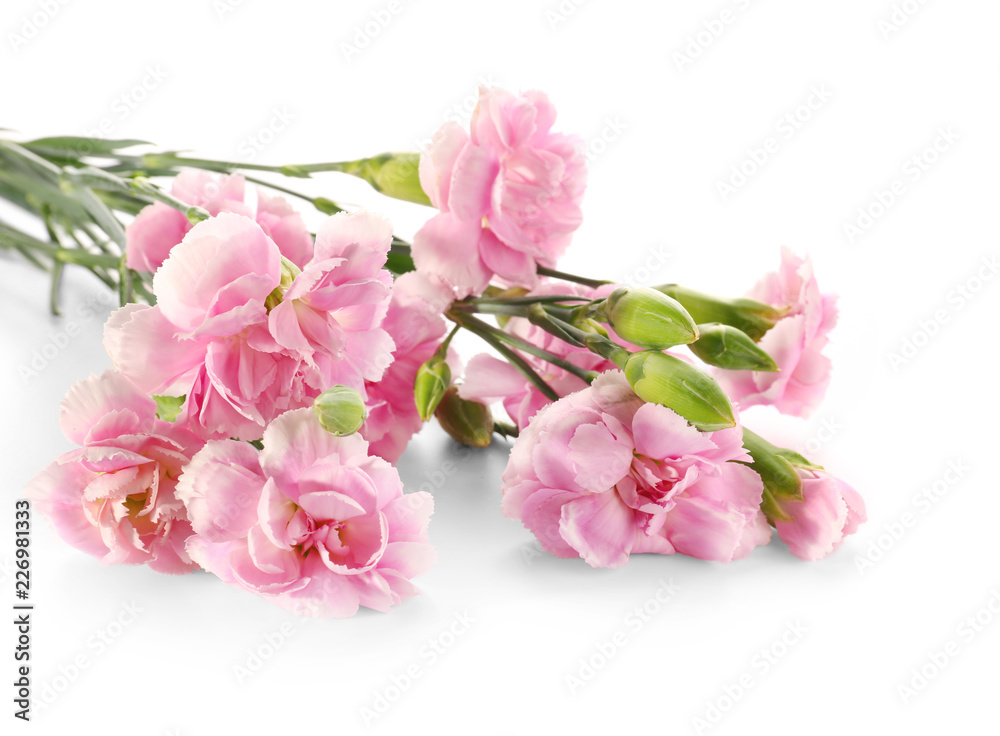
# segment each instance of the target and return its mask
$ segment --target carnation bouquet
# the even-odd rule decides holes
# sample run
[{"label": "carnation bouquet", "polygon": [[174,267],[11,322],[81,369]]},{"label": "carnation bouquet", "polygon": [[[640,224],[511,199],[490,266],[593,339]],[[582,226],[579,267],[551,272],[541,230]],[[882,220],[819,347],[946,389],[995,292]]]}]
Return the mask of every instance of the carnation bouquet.
[{"label": "carnation bouquet", "polygon": [[[581,139],[557,129],[555,110],[545,94],[483,87],[468,129],[446,122],[422,153],[387,153],[355,161],[271,166],[192,157],[140,141],[69,137],[0,141],[0,196],[40,219],[46,238],[0,221],[0,245],[51,273],[50,309],[58,314],[61,276],[67,267],[87,269],[121,300],[103,329],[109,369],[75,384],[62,403],[60,426],[77,448],[55,459],[31,481],[26,493],[66,542],[109,563],[144,564],[162,573],[206,572],[302,615],[345,618],[363,606],[385,612],[417,592],[412,580],[436,561],[427,533],[435,499],[428,492],[407,492],[395,465],[412,437],[431,419],[464,445],[513,444],[502,480],[502,514],[527,526],[547,553],[601,567],[624,566],[632,553],[679,554],[725,563],[743,558],[777,534],[795,557],[815,561],[833,552],[866,519],[864,501],[850,485],[801,455],[743,427],[739,409],[768,404],[784,414],[807,416],[823,398],[831,371],[824,349],[836,320],[836,299],[820,291],[810,260],[783,249],[778,267],[741,296],[714,296],[711,284],[636,286],[563,272],[558,265],[581,221],[587,174]],[[427,206],[428,219],[409,243],[396,236],[392,223],[374,211],[296,192],[295,180],[337,171],[361,178],[382,194]],[[458,331],[480,338],[483,352],[461,357],[451,342]],[[312,232],[303,214],[323,216]]]}]

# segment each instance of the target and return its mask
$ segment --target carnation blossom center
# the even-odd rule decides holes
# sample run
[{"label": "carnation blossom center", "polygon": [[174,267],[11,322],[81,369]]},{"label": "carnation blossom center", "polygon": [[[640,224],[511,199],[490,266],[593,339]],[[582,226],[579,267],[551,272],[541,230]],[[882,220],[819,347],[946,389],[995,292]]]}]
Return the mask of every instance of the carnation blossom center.
[{"label": "carnation blossom center", "polygon": [[[349,565],[352,558],[352,549],[349,537],[349,520],[334,520],[318,521],[306,515],[304,526],[298,536],[300,541],[295,545],[303,556],[315,548],[321,547],[332,556],[343,560],[343,564]],[[289,530],[296,524],[297,520],[294,516],[289,525]],[[304,513],[301,508],[296,511],[296,516]]]},{"label": "carnation blossom center", "polygon": [[684,476],[675,465],[633,452],[633,459],[627,475],[616,485],[616,489],[626,504],[635,509],[647,513],[665,513],[675,506],[675,502],[671,499],[679,491],[678,483]]},{"label": "carnation blossom center", "polygon": [[[154,509],[157,502],[159,484],[169,475],[166,466],[154,460],[151,462],[127,468],[99,473],[95,482],[100,482],[100,478],[114,478],[119,482],[123,482],[118,492],[111,492],[106,496],[97,499],[92,507],[98,518],[105,508],[117,522],[126,518],[139,536],[157,534],[165,523],[162,519],[153,521]],[[125,474],[134,475],[131,479],[125,480]]]}]

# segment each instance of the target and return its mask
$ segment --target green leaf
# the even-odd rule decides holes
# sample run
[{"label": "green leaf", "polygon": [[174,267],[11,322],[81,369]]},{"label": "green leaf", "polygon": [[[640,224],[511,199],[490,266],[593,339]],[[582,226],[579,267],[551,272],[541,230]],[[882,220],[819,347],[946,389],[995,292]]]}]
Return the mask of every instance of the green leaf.
[{"label": "green leaf", "polygon": [[105,139],[80,136],[58,136],[35,139],[20,145],[41,155],[66,157],[67,152],[75,159],[87,156],[105,156],[119,152],[120,150],[140,145],[152,145],[149,141],[134,139]]},{"label": "green leaf", "polygon": [[390,251],[386,261],[385,268],[395,275],[398,276],[415,270],[415,265],[412,257],[409,253],[405,253],[394,251]]}]

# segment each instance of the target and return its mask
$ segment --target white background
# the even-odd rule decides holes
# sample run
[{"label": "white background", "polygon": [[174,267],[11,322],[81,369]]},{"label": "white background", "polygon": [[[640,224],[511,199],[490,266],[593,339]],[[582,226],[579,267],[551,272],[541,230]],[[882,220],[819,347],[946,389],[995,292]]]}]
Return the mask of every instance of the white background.
[{"label": "white background", "polygon": [[[563,265],[567,270],[646,283],[671,282],[737,295],[777,264],[781,244],[813,256],[822,288],[841,294],[841,321],[833,336],[834,381],[824,406],[807,422],[752,409],[745,421],[812,456],[863,492],[871,519],[838,553],[818,564],[802,563],[777,541],[728,567],[681,557],[635,556],[623,570],[600,570],[539,554],[529,533],[499,512],[499,478],[508,452],[504,444],[464,457],[436,427],[425,430],[399,464],[408,486],[438,485],[431,531],[441,562],[418,582],[424,593],[388,615],[365,612],[345,621],[303,621],[205,574],[166,578],[143,568],[107,567],[59,542],[41,516],[35,516],[33,673],[36,696],[62,690],[24,729],[40,733],[169,734],[364,732],[363,713],[382,693],[396,700],[371,730],[455,733],[695,733],[713,705],[727,711],[705,733],[995,733],[1000,623],[996,545],[1000,496],[991,467],[997,439],[995,270],[979,268],[997,254],[999,6],[986,0],[907,1],[903,24],[889,27],[892,0],[705,2],[450,2],[430,0],[327,2],[245,0],[223,14],[212,0],[51,2],[6,0],[0,13],[0,124],[29,136],[93,132],[141,138],[217,158],[300,164],[418,148],[447,117],[468,118],[479,82],[547,91],[559,110],[557,129],[584,135],[593,154],[583,224]],[[108,366],[99,343],[102,319],[84,316],[104,288],[85,273],[66,278],[63,320],[47,316],[46,278],[6,258],[0,275],[4,484],[0,541],[4,607],[13,599],[13,503],[30,477],[69,446],[57,427],[57,403],[72,382]],[[334,174],[302,185],[318,194],[383,210],[408,237],[431,211],[382,199],[360,183]],[[951,641],[958,654],[905,704],[897,688]],[[853,243],[843,229],[898,178],[905,190]],[[778,149],[726,199],[718,187],[770,137]],[[21,370],[73,320],[82,331],[35,376]],[[593,674],[580,670],[617,632],[626,642]],[[957,138],[921,169],[912,161],[949,128]],[[13,633],[5,626],[0,683],[14,678]],[[12,733],[13,690],[3,685],[2,732]],[[391,20],[373,38],[357,37],[373,12]],[[809,102],[812,88],[825,90],[794,128],[781,120]],[[718,37],[697,36],[725,11],[732,12]],[[265,656],[248,679],[236,676],[255,650]],[[654,602],[662,580],[677,586],[669,603]],[[133,600],[142,613],[122,628],[118,617]],[[985,625],[970,639],[962,620],[980,614]],[[390,687],[408,670],[421,675],[400,693]],[[291,119],[278,134],[264,133],[278,112]],[[475,619],[459,637],[447,633],[461,615]],[[426,654],[429,641],[449,644],[435,660]],[[878,543],[885,550],[871,566],[858,568]],[[633,608],[656,610],[639,628]],[[933,503],[916,497],[935,486],[942,493]],[[593,676],[572,692],[566,676]]]}]

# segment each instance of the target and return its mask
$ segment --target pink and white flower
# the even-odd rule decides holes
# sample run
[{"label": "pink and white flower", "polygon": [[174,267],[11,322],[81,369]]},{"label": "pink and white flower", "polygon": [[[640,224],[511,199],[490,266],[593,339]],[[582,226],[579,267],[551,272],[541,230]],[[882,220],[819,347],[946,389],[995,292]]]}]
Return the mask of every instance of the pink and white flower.
[{"label": "pink and white flower", "polygon": [[[186,170],[179,173],[172,182],[171,194],[185,204],[202,207],[213,216],[223,212],[241,214],[254,219],[277,245],[282,255],[300,267],[312,257],[312,238],[301,216],[281,196],[270,196],[258,190],[255,210],[246,202],[245,179],[242,175],[217,176],[201,170]],[[126,229],[126,260],[128,268],[139,271],[155,272],[193,226],[183,213],[161,202],[156,202],[144,208]]]},{"label": "pink and white flower", "polygon": [[337,214],[319,228],[314,255],[301,272],[283,260],[278,247],[256,222],[242,215],[223,213],[192,228],[153,277],[156,306],[132,304],[113,312],[105,328],[105,346],[120,371],[141,390],[149,394],[186,396],[180,422],[205,438],[224,436],[257,440],[269,420],[288,409],[306,406],[324,389],[341,383],[364,393],[364,381],[377,381],[391,362],[392,340],[380,326],[390,299],[391,275],[382,268],[391,242],[391,227],[385,219],[368,213]]},{"label": "pink and white flower", "polygon": [[745,464],[751,458],[743,447],[741,426],[709,433],[697,431],[671,409],[640,400],[619,371],[604,373],[590,386],[541,409],[516,441],[502,483],[504,515],[521,520],[547,550],[559,557],[580,557],[593,567],[616,567],[626,563],[631,553],[683,554],[724,563],[747,556],[755,546],[768,543],[772,532],[759,508],[764,487],[759,476]]},{"label": "pink and white flower", "polygon": [[268,426],[263,437],[264,448],[259,454],[251,445],[231,440],[212,440],[193,458],[178,487],[178,495],[186,502],[196,534],[187,541],[190,557],[225,582],[260,595],[296,613],[326,617],[348,617],[364,606],[384,612],[417,592],[409,579],[426,571],[435,562],[435,553],[427,539],[427,525],[434,506],[431,494],[421,492],[404,495],[398,473],[386,460],[368,455],[368,443],[357,434],[338,438],[324,431],[309,408],[283,413]]},{"label": "pink and white flower", "polygon": [[183,467],[203,444],[194,435],[156,417],[156,403],[115,372],[109,370],[100,376],[92,376],[74,385],[61,404],[60,422],[65,436],[81,447],[61,456],[29,482],[26,493],[40,511],[50,519],[59,535],[69,544],[101,559],[104,564],[147,564],[155,570],[167,573],[186,573],[196,568],[184,549],[185,540],[192,532],[183,504],[174,494]]},{"label": "pink and white flower", "polygon": [[786,543],[793,554],[806,561],[815,561],[825,557],[841,546],[846,536],[854,533],[867,519],[865,503],[859,493],[845,482],[822,471],[796,468],[802,482],[803,501],[778,500],[779,507],[792,519],[788,520],[775,520],[775,527],[779,537]]},{"label": "pink and white flower", "polygon": [[460,297],[481,292],[494,274],[509,283],[533,288],[537,280],[537,264],[553,267],[582,221],[580,204],[585,187],[586,167],[580,138],[550,131],[555,120],[555,110],[544,93],[532,91],[519,96],[503,90],[482,87],[469,134],[453,121],[438,130],[420,162],[420,184],[439,212],[415,235],[412,252],[417,269],[438,275],[453,286]]},{"label": "pink and white flower", "polygon": [[789,308],[788,313],[760,339],[759,346],[775,360],[781,372],[717,371],[716,378],[728,395],[745,407],[756,405],[773,405],[783,413],[805,417],[822,401],[830,380],[830,359],[821,352],[828,343],[828,334],[837,322],[836,296],[821,293],[814,275],[811,261],[800,258],[784,247],[779,270],[764,277],[746,296],[779,308]]},{"label": "pink and white flower", "polygon": [[370,443],[372,453],[394,463],[399,459],[411,438],[423,425],[414,398],[414,384],[419,367],[434,354],[444,338],[447,328],[442,315],[454,299],[451,289],[434,277],[412,271],[396,279],[387,314],[382,326],[396,343],[392,363],[379,382],[366,382],[368,416],[361,433]]}]

